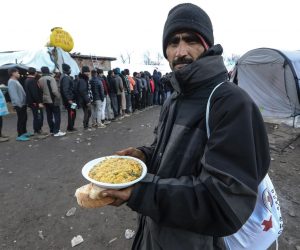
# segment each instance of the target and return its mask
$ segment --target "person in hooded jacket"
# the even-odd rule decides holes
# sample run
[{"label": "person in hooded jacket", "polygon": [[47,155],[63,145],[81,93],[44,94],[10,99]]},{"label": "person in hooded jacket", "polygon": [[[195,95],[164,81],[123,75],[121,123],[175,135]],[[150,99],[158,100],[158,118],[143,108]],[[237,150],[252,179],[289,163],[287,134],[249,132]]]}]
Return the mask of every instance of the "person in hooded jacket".
[{"label": "person in hooded jacket", "polygon": [[[248,219],[254,209],[256,203],[258,186],[268,172],[270,161],[268,139],[264,123],[259,109],[246,92],[234,84],[227,81],[228,74],[222,56],[222,47],[214,44],[213,28],[209,16],[199,7],[193,4],[188,3],[175,6],[169,13],[163,30],[163,52],[172,70],[171,84],[175,89],[162,108],[153,145],[122,150],[117,154],[132,156],[142,160],[147,164],[148,172],[144,179],[135,185],[121,190],[102,190],[102,196],[116,198],[111,205],[118,206],[125,203],[133,210],[139,213],[139,224],[132,248],[136,250],[176,250],[225,249],[224,236],[233,234],[239,230]],[[206,126],[206,109],[210,95],[218,85],[210,100],[208,122]],[[211,133],[208,139],[208,129]]]},{"label": "person in hooded jacket", "polygon": [[81,72],[78,76],[79,78],[77,82],[78,94],[78,103],[79,107],[82,107],[84,115],[83,121],[83,125],[84,129],[88,129],[89,127],[89,120],[91,116],[91,107],[92,97],[91,90],[89,82],[90,70],[88,66],[83,66]]},{"label": "person in hooded jacket", "polygon": [[71,68],[68,64],[62,63],[62,68],[63,74],[61,74],[59,82],[60,90],[61,95],[63,103],[67,111],[68,116],[67,131],[71,133],[76,131],[76,129],[74,128],[76,116],[77,100],[77,86],[73,86],[75,85],[70,75],[71,73]]}]

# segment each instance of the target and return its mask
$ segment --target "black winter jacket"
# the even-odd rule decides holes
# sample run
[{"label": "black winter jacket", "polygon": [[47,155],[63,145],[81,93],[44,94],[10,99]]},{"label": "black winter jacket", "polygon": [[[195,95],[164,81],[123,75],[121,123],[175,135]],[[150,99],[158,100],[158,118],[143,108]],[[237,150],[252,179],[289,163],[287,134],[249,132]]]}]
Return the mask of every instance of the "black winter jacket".
[{"label": "black winter jacket", "polygon": [[25,80],[24,89],[25,89],[27,105],[30,107],[35,106],[40,103],[42,104],[43,102],[43,94],[42,90],[38,85],[38,80],[34,77],[30,77],[30,76]]},{"label": "black winter jacket", "polygon": [[159,120],[156,137],[152,146],[139,148],[146,154],[148,171],[146,178],[136,185],[127,205],[141,215],[137,234],[132,249],[145,250],[155,249],[174,250],[224,249],[224,243],[222,237],[236,232],[246,221],[252,212],[256,203],[257,189],[260,182],[267,173],[270,161],[267,135],[263,121],[259,110],[248,94],[238,87],[230,83],[225,83],[217,89],[211,100],[209,124],[211,135],[207,140],[205,120],[205,111],[208,98],[214,86],[227,79],[227,72],[221,56],[215,55],[202,58],[176,72],[173,76],[171,81],[175,91],[163,106]]},{"label": "black winter jacket", "polygon": [[76,99],[74,87],[74,83],[70,76],[63,73],[60,79],[60,90],[64,106],[66,107],[70,106],[69,105],[68,101],[76,101]]},{"label": "black winter jacket", "polygon": [[77,81],[78,96],[77,98],[79,106],[86,105],[91,102],[88,92],[90,88],[89,82],[89,78],[85,75],[81,73],[79,75],[78,83]]},{"label": "black winter jacket", "polygon": [[100,78],[96,77],[92,77],[90,81],[91,90],[93,95],[93,101],[95,101],[99,100],[104,101],[104,89],[103,84]]}]

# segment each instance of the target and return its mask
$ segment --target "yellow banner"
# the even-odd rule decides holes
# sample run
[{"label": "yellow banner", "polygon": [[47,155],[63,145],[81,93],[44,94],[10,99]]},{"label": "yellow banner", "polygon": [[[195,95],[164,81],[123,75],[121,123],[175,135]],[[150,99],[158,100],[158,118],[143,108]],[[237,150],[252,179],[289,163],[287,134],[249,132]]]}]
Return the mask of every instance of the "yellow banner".
[{"label": "yellow banner", "polygon": [[73,49],[74,45],[73,39],[70,34],[61,28],[60,27],[56,27],[51,30],[51,32],[52,32],[50,36],[50,44],[48,44],[52,47],[59,47],[63,49],[64,51],[69,52]]}]

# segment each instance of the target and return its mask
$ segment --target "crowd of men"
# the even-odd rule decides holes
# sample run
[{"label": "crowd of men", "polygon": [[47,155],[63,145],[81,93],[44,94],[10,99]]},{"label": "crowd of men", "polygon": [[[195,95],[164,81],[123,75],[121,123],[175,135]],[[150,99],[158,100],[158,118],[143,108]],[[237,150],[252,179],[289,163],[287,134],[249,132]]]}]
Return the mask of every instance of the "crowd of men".
[{"label": "crowd of men", "polygon": [[[155,69],[152,75],[148,72],[134,72],[131,77],[129,69],[120,70],[120,68],[111,69],[105,77],[103,70],[97,68],[90,70],[89,66],[83,66],[80,73],[73,78],[71,75],[71,67],[67,64],[62,64],[62,73],[52,74],[48,67],[42,67],[40,75],[35,68],[29,67],[28,74],[23,85],[19,81],[20,75],[18,69],[14,68],[9,69],[8,72],[10,78],[8,82],[8,91],[12,105],[16,111],[17,115],[17,141],[28,141],[33,134],[39,138],[44,138],[50,134],[56,137],[65,136],[67,132],[71,133],[77,130],[75,127],[76,113],[79,108],[83,110],[83,129],[100,128],[104,128],[113,121],[118,121],[150,106],[157,105],[162,105],[167,97],[171,95],[172,89],[170,82],[170,74],[163,75]],[[61,105],[66,109],[68,118],[67,123],[66,132],[60,131],[61,119]],[[27,132],[27,107],[31,109],[33,117],[33,133]],[[49,129],[49,133],[43,130],[44,114],[45,110]]]}]

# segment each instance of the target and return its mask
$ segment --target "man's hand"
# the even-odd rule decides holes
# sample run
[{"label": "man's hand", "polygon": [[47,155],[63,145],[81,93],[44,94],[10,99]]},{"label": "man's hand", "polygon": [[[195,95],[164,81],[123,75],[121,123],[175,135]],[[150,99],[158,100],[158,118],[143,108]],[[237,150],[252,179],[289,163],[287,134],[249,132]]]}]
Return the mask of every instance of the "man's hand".
[{"label": "man's hand", "polygon": [[44,105],[41,103],[39,103],[38,106],[40,108],[44,108]]},{"label": "man's hand", "polygon": [[119,190],[105,190],[100,193],[101,196],[104,197],[110,197],[115,198],[115,201],[112,203],[108,205],[110,205],[118,207],[120,206],[129,200],[130,197],[133,189],[134,189],[134,186],[132,186],[125,189]]},{"label": "man's hand", "polygon": [[124,156],[131,156],[139,159],[143,161],[144,162],[146,162],[146,157],[144,153],[141,150],[131,147],[117,152],[116,153],[117,155]]},{"label": "man's hand", "polygon": [[72,100],[68,100],[68,103],[71,104],[74,102]]}]

